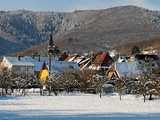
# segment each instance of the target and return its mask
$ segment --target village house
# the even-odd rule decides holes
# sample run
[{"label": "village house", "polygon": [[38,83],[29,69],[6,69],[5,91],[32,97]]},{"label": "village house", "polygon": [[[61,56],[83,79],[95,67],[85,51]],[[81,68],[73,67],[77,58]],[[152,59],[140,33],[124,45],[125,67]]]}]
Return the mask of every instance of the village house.
[{"label": "village house", "polygon": [[127,77],[128,78],[137,78],[141,73],[141,71],[139,67],[140,64],[139,63],[136,59],[131,57],[131,58],[127,60],[128,59],[119,59],[106,71],[106,75],[109,80],[115,79],[119,79]]},{"label": "village house", "polygon": [[131,78],[135,78],[139,76],[140,74],[140,69],[139,71],[136,63],[137,62],[129,62],[131,63],[125,62],[121,62],[123,63],[115,63],[112,67],[107,70],[106,75],[109,80],[116,79],[124,78],[126,77]]},{"label": "village house", "polygon": [[4,68],[8,68],[6,69],[13,71],[11,72],[20,73],[28,73],[26,74],[30,73],[33,74],[34,72],[34,64],[31,62],[26,61],[25,59],[19,56],[20,57],[3,57],[3,61],[2,59],[1,66]]},{"label": "village house", "polygon": [[138,63],[142,63],[143,61],[150,60],[151,63],[152,61],[152,67],[156,68],[160,68],[160,59],[158,55],[156,54],[151,53],[147,54],[139,54],[135,55],[135,59],[138,61],[140,62]]},{"label": "village house", "polygon": [[129,57],[119,57],[117,61],[111,66],[113,67],[110,67],[106,73],[106,74],[109,79],[120,78],[124,77],[135,78],[139,76],[142,72],[140,67],[144,64],[144,62],[149,60],[150,61],[152,65],[152,69],[156,69],[155,70],[160,68],[160,63],[159,59],[160,60],[158,55],[151,53],[153,54],[136,54],[135,56]]},{"label": "village house", "polygon": [[89,69],[96,70],[106,70],[112,65],[113,61],[114,60],[110,57],[109,53],[105,52],[100,52],[96,54],[94,58],[93,58],[91,62],[92,62],[90,66],[89,65]]},{"label": "village house", "polygon": [[73,62],[77,63],[79,66],[81,71],[82,70],[86,69],[95,70],[104,70],[108,69],[111,64],[112,66],[113,60],[110,56],[109,53],[105,52],[99,52],[97,53],[96,53],[91,56],[82,56],[75,54],[77,55],[72,55],[68,56],[70,55],[66,56],[65,54],[66,58],[64,60],[66,61]]},{"label": "village house", "polygon": [[[17,73],[36,73],[40,72],[40,70],[42,69],[44,62],[48,68],[49,65],[48,58],[48,57],[32,56],[27,56],[21,57],[23,56],[16,57],[12,57],[4,56],[2,62],[1,61],[1,66],[2,66],[9,69],[10,70]],[[52,72],[57,73],[63,72],[67,70],[72,70],[77,69],[75,70],[79,69],[79,68],[78,64],[74,62],[60,61],[59,62],[58,58],[53,58],[51,63],[52,63],[51,67]]]},{"label": "village house", "polygon": [[80,70],[82,70],[86,68],[88,68],[91,63],[91,58],[84,56],[76,55],[78,54],[70,55],[63,54],[60,56],[60,60],[68,62],[76,63],[78,65]]}]

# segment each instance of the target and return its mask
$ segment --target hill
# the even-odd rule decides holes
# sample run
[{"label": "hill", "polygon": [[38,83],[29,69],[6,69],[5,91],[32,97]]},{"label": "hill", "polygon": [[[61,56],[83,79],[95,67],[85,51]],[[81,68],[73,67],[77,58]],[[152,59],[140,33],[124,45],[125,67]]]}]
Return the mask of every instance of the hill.
[{"label": "hill", "polygon": [[2,11],[0,13],[0,55],[4,55],[13,53],[17,51],[21,51],[29,48],[40,43],[42,43],[46,41],[47,40],[50,33],[55,34],[59,31],[59,24],[61,24],[63,17],[63,13],[45,12],[36,12],[21,10],[17,10],[19,11],[6,11],[8,12]]},{"label": "hill", "polygon": [[[24,50],[36,45],[36,47],[29,49],[30,52],[39,50],[44,51],[50,33],[52,33],[57,44],[61,49],[79,53],[91,51],[96,51],[110,49],[129,49],[133,45],[139,45],[139,43],[148,43],[142,45],[145,47],[149,46],[151,41],[156,39],[159,44],[160,40],[160,11],[153,11],[146,9],[134,6],[121,6],[112,8],[100,10],[89,10],[75,11],[71,13],[40,12],[24,11],[25,10],[16,11],[0,12],[0,35],[2,42],[5,41],[5,44],[1,44],[0,54],[1,55]],[[13,44],[12,50],[10,44]],[[41,44],[40,47],[37,45]]]},{"label": "hill", "polygon": [[[123,48],[123,46],[127,46],[138,45],[143,42],[143,46],[145,47],[145,43],[151,42],[154,39],[158,40],[159,44],[160,42],[158,39],[160,38],[160,12],[156,11],[152,11],[145,9],[133,6],[124,6],[122,7],[117,7],[104,10],[94,11],[78,11],[71,14],[75,17],[68,17],[71,19],[70,21],[76,17],[77,19],[82,18],[81,22],[79,22],[78,27],[71,30],[61,35],[57,38],[57,44],[64,48],[74,52],[82,52],[94,50],[116,49]],[[83,19],[85,19],[84,23]]]}]

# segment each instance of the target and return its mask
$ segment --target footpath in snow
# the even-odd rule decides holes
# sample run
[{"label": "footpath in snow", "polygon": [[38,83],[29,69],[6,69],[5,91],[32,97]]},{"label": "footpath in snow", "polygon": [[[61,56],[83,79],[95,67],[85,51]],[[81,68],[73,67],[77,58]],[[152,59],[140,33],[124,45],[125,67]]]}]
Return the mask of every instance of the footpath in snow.
[{"label": "footpath in snow", "polygon": [[135,96],[127,95],[129,96],[124,96],[122,97],[122,101],[119,100],[119,96],[104,96],[100,99],[98,95],[75,95],[73,96],[37,96],[15,97],[0,97],[0,120],[83,120],[105,120],[103,119],[110,120],[160,120],[160,100],[146,101],[146,103],[143,102],[143,98],[136,98]]}]

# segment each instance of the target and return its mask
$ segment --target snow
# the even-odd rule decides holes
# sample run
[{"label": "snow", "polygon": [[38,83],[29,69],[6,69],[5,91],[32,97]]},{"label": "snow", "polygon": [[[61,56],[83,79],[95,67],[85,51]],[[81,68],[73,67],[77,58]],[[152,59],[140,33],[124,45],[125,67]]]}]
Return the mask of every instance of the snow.
[{"label": "snow", "polygon": [[133,77],[137,77],[139,74],[140,73],[142,72],[138,69],[138,65],[137,61],[129,61],[131,62],[126,62],[116,63],[115,66],[116,64],[116,69],[120,75],[121,76],[125,77],[126,76],[127,77],[132,76]]},{"label": "snow", "polygon": [[13,65],[26,66],[33,66],[35,65],[31,62],[25,60],[21,58],[21,60],[18,60],[18,57],[4,57],[4,61],[5,60],[11,64]]},{"label": "snow", "polygon": [[0,120],[55,120],[82,120],[80,119],[87,120],[102,120],[106,119],[115,120],[121,120],[119,119],[128,120],[128,119],[135,120],[159,120],[160,118],[160,100],[146,101],[146,103],[143,102],[143,98],[137,98],[134,96],[128,95],[122,96],[122,101],[119,100],[119,96],[116,95],[104,96],[100,99],[98,95],[76,94],[69,94],[71,95],[55,96],[37,96],[15,97],[0,97]]}]

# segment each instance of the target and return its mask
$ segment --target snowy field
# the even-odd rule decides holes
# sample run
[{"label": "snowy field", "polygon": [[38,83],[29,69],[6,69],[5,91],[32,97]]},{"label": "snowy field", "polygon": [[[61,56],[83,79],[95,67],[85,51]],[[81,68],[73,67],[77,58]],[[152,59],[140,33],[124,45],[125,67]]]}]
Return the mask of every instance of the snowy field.
[{"label": "snowy field", "polygon": [[143,98],[136,98],[133,96],[124,96],[122,97],[122,101],[120,101],[118,96],[104,96],[100,99],[98,95],[75,95],[69,96],[37,96],[15,97],[0,97],[0,120],[160,120],[160,100],[149,101],[143,102]]}]

